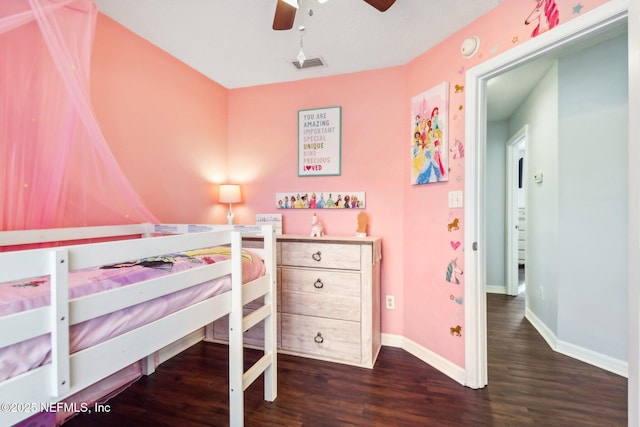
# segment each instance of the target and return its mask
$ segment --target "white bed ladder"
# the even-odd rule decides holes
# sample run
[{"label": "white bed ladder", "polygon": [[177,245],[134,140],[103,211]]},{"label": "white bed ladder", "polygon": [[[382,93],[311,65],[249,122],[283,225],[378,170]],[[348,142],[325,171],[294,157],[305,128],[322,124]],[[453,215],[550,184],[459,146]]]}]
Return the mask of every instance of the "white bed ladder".
[{"label": "white bed ladder", "polygon": [[[244,425],[244,391],[264,372],[264,399],[269,402],[274,401],[277,395],[277,340],[276,327],[277,321],[276,304],[275,240],[273,226],[262,226],[262,232],[265,237],[264,242],[264,256],[265,265],[270,267],[266,274],[267,280],[262,288],[264,295],[264,305],[243,318],[243,306],[246,301],[250,301],[254,297],[243,292],[242,279],[242,254],[240,250],[242,246],[242,239],[241,232],[237,231],[233,232],[231,241],[232,253],[232,308],[229,318],[229,379],[230,425],[234,427],[240,427]],[[243,334],[247,330],[261,321],[264,321],[264,355],[245,372],[243,359],[244,355]]]}]

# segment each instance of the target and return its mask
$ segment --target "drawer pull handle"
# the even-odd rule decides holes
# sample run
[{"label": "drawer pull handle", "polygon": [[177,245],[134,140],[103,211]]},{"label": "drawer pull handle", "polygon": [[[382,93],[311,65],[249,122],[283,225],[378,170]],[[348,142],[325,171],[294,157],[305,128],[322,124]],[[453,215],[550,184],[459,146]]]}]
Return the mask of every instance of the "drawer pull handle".
[{"label": "drawer pull handle", "polygon": [[315,337],[314,336],[314,341],[319,344],[323,343],[324,339],[319,331]]},{"label": "drawer pull handle", "polygon": [[321,252],[319,251],[313,254],[312,255],[313,260],[320,262],[321,260]]},{"label": "drawer pull handle", "polygon": [[319,278],[315,281],[314,286],[317,289],[319,289],[323,288],[324,285],[320,278]]}]

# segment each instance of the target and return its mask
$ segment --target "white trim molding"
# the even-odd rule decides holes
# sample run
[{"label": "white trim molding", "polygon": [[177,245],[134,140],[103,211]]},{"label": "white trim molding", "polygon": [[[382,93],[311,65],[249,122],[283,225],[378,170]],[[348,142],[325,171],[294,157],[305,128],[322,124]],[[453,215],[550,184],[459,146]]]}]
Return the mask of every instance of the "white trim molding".
[{"label": "white trim molding", "polygon": [[487,293],[508,295],[507,289],[505,286],[497,285],[491,285],[487,284],[486,287],[486,291]]},{"label": "white trim molding", "polygon": [[398,335],[382,334],[382,345],[401,348],[460,384],[465,386],[465,370],[443,357],[423,347],[409,339]]},{"label": "white trim molding", "polygon": [[640,115],[640,0],[632,0],[629,5],[628,31],[629,67],[629,158],[628,162],[629,184],[629,255],[628,260],[629,278],[628,311],[629,315],[628,346],[629,375],[628,386],[628,426],[640,426],[640,277],[640,230],[640,171],[637,166],[640,162],[640,120],[636,120]]},{"label": "white trim molding", "polygon": [[525,317],[545,340],[552,350],[570,357],[581,361],[605,370],[623,377],[628,378],[628,362],[611,357],[559,339],[534,313],[527,308],[525,313]]}]

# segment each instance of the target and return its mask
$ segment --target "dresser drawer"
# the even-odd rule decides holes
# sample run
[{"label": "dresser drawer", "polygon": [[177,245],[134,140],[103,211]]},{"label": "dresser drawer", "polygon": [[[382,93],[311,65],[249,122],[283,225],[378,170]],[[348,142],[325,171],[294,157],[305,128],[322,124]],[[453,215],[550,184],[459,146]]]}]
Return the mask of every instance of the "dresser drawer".
[{"label": "dresser drawer", "polygon": [[281,265],[307,267],[328,268],[337,269],[360,270],[361,266],[360,253],[360,246],[358,245],[305,242],[282,242],[281,247],[281,256],[280,261]]},{"label": "dresser drawer", "polygon": [[355,272],[342,272],[306,269],[288,268],[284,267],[281,272],[281,311],[286,313],[299,314],[355,321],[360,321],[361,315],[360,274]]},{"label": "dresser drawer", "polygon": [[304,316],[282,313],[281,318],[281,346],[283,350],[324,358],[356,363],[361,362],[361,354],[360,323],[354,322],[308,316]]}]

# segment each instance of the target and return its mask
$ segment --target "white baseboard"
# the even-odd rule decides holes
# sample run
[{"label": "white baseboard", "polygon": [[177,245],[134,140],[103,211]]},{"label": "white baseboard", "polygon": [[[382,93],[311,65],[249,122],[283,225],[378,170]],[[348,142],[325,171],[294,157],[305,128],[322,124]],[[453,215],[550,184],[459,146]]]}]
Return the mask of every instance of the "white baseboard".
[{"label": "white baseboard", "polygon": [[403,348],[404,337],[397,335],[388,334],[382,333],[381,336],[381,341],[382,345],[384,345],[394,347]]},{"label": "white baseboard", "polygon": [[556,351],[563,354],[608,371],[623,377],[628,378],[628,362],[623,361],[567,342],[558,339]]},{"label": "white baseboard", "polygon": [[465,385],[465,370],[439,355],[419,345],[411,340],[401,336],[388,334],[383,333],[381,339],[382,345],[390,346],[400,348],[410,353],[418,358],[462,385]]},{"label": "white baseboard", "polygon": [[[558,339],[554,333],[532,312],[527,307],[525,316],[552,349],[560,353],[624,377],[628,378],[628,363]],[[423,347],[411,340],[402,336],[382,333],[381,338],[382,345],[400,348],[408,352],[436,369],[462,385],[465,385],[465,370],[434,352]],[[204,338],[204,330],[202,328],[158,351],[158,365],[192,346]]]},{"label": "white baseboard", "polygon": [[507,291],[505,286],[490,285],[486,285],[486,291],[487,293],[498,294],[507,294]]},{"label": "white baseboard", "polygon": [[556,335],[531,311],[527,308],[525,312],[525,316],[553,350],[565,355],[600,368],[621,376],[628,378],[628,362],[617,359],[558,339]]},{"label": "white baseboard", "polygon": [[[558,340],[555,334],[532,312],[527,307],[525,316],[547,343],[552,350],[624,377],[628,378],[628,363],[561,340]],[[400,348],[408,352],[441,372],[460,384],[465,385],[465,370],[437,354],[402,336],[383,333],[381,339],[382,345]]]},{"label": "white baseboard", "polygon": [[548,328],[527,306],[525,312],[525,317],[540,334],[550,347],[551,349],[555,350],[557,346],[557,338],[553,331]]}]

